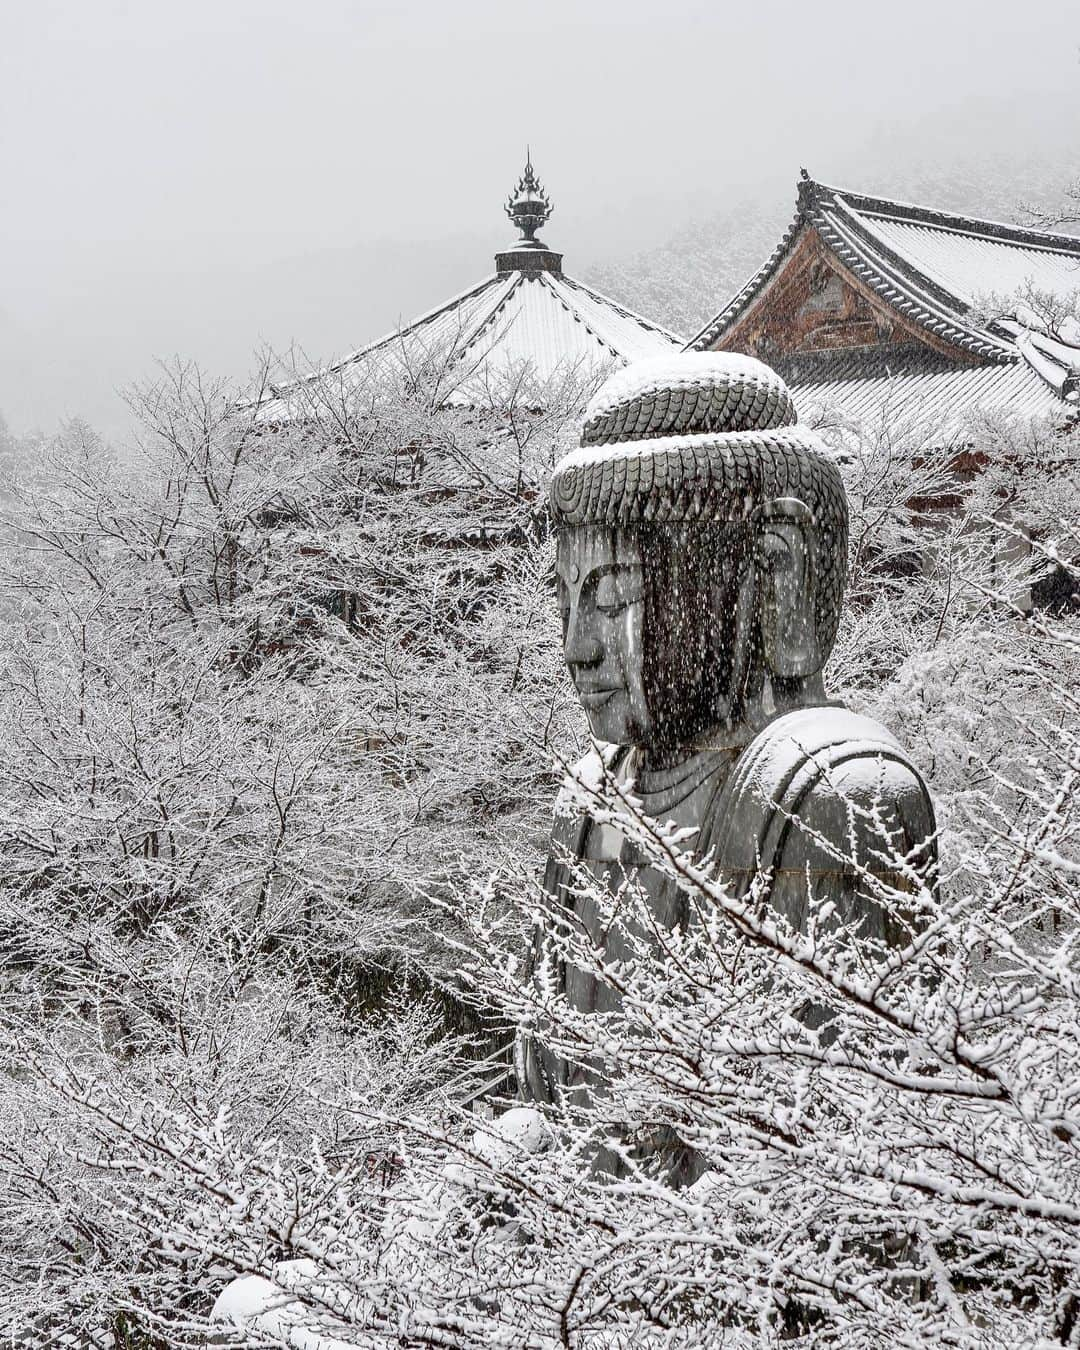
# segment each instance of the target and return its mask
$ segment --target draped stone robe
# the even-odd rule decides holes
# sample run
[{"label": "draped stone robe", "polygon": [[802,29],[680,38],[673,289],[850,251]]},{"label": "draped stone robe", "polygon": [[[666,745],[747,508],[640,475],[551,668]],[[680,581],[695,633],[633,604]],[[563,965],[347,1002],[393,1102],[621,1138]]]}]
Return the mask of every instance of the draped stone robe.
[{"label": "draped stone robe", "polygon": [[[606,767],[639,798],[646,815],[697,830],[692,852],[701,857],[713,852],[715,872],[738,893],[745,893],[762,868],[772,869],[766,901],[798,931],[806,931],[809,905],[833,905],[823,930],[854,922],[860,938],[891,946],[906,940],[919,919],[882,906],[862,870],[897,890],[912,892],[935,884],[936,846],[934,812],[925,784],[890,733],[875,721],[833,704],[799,709],[774,718],[747,745],[696,751],[670,770],[636,771],[639,751],[625,747],[612,751]],[[556,904],[572,912],[609,961],[629,958],[627,937],[589,896],[583,896],[564,857],[576,858],[613,898],[628,876],[637,877],[658,927],[687,927],[691,903],[673,879],[646,865],[615,826],[601,825],[582,813],[556,815],[544,886]],[[544,1103],[594,1090],[603,1077],[603,1065],[588,1071],[566,1064],[535,1039],[519,1045],[518,1071],[524,1096]],[[565,961],[558,970],[558,983],[573,1008],[603,1012],[618,1006],[615,992]]]}]

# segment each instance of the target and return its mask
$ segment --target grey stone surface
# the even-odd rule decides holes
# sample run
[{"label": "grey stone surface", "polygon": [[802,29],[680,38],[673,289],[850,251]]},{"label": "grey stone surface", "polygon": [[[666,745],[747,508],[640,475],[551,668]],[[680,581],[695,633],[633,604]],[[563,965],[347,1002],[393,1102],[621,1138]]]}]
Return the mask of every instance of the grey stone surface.
[{"label": "grey stone surface", "polygon": [[[903,894],[915,891],[936,866],[935,817],[925,785],[893,736],[882,726],[826,699],[822,672],[837,632],[846,570],[847,506],[839,469],[814,436],[795,425],[794,406],[778,375],[745,356],[690,354],[632,366],[612,377],[588,409],[581,448],[557,465],[551,490],[566,663],[608,771],[633,790],[650,816],[696,831],[694,851],[712,855],[720,875],[741,893],[764,866],[772,870],[767,903],[803,931],[813,906],[831,905],[822,931],[853,923],[869,951],[899,942],[918,920],[895,903],[882,904],[875,878]],[[564,857],[576,858],[608,889],[635,875],[660,926],[688,923],[687,896],[640,857],[618,829],[572,813],[556,817],[545,886],[557,905],[569,909],[610,958],[626,956],[626,934],[604,926],[596,906],[574,886]],[[518,1067],[525,1095],[541,1102],[586,1085],[587,1076],[556,1059],[535,1041],[523,1043]],[[570,1003],[585,1010],[611,1008],[612,992],[568,965],[558,975]]]}]

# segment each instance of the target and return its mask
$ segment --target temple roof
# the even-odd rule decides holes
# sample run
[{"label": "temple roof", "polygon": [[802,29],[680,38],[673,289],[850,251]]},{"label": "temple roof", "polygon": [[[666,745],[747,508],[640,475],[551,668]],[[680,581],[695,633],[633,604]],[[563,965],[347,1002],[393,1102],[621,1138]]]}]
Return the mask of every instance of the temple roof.
[{"label": "temple roof", "polygon": [[496,271],[452,298],[304,380],[274,391],[259,411],[271,421],[304,416],[304,390],[320,379],[361,380],[371,375],[414,376],[425,367],[436,372],[442,403],[462,405],[484,402],[506,379],[526,370],[540,383],[562,374],[587,379],[613,366],[681,349],[684,340],[562,272],[562,256],[535,237],[553,208],[529,161],[505,209],[522,236],[496,255]]},{"label": "temple roof", "polygon": [[947,439],[969,431],[974,418],[1003,414],[1030,420],[1053,416],[1068,407],[1028,365],[1020,361],[1007,366],[938,367],[903,366],[885,373],[866,374],[853,363],[838,363],[812,377],[788,380],[802,421],[815,425],[887,426],[892,434],[935,432]]},{"label": "temple roof", "polygon": [[[1049,311],[1080,299],[1080,239],[871,196],[818,183],[802,172],[795,218],[768,260],[688,345],[693,349],[748,349],[766,334],[770,350],[756,352],[782,369],[804,404],[828,399],[857,416],[881,411],[884,396],[914,409],[927,399],[942,411],[995,402],[1024,413],[1060,410],[1080,397],[1080,326],[1074,319],[1048,320]],[[881,341],[852,338],[860,324],[852,322],[845,335],[840,321],[830,335],[821,323],[813,341],[782,320],[793,312],[790,296],[783,316],[778,298],[798,265],[807,265],[811,247],[867,307],[859,320],[866,331],[870,314],[876,319]],[[1011,368],[992,378],[985,373],[986,366]],[[763,321],[771,308],[781,320]]]}]

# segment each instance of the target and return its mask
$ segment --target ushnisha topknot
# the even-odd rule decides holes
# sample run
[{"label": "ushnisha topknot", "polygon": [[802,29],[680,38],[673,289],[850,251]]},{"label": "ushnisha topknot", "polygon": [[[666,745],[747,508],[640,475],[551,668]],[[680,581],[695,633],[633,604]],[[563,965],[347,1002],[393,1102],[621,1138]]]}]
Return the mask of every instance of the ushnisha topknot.
[{"label": "ushnisha topknot", "polygon": [[679,355],[634,363],[614,373],[594,396],[587,408],[580,444],[585,446],[679,435],[771,429],[795,424],[797,416],[790,392],[778,374],[756,358],[736,354],[686,353]]},{"label": "ushnisha topknot", "polygon": [[812,431],[796,426],[797,415],[789,390],[777,374],[757,359],[729,353],[687,353],[629,365],[606,381],[586,409],[581,447],[563,458],[555,468],[549,493],[554,527],[663,525],[747,522],[769,501],[796,498],[813,516],[819,633],[828,648],[836,631],[846,571],[847,502],[837,464]]}]

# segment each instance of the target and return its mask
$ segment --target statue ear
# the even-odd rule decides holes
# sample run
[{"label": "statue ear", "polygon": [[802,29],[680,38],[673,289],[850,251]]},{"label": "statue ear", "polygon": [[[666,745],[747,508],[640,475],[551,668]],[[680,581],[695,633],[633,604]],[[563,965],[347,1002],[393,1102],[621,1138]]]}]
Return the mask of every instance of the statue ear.
[{"label": "statue ear", "polygon": [[816,594],[815,523],[811,510],[797,498],[778,498],[762,504],[752,513],[755,524],[755,561],[758,578],[757,599],[760,609],[760,626],[765,664],[773,676],[783,680],[806,677],[817,673],[823,665],[816,630],[815,603]]}]

